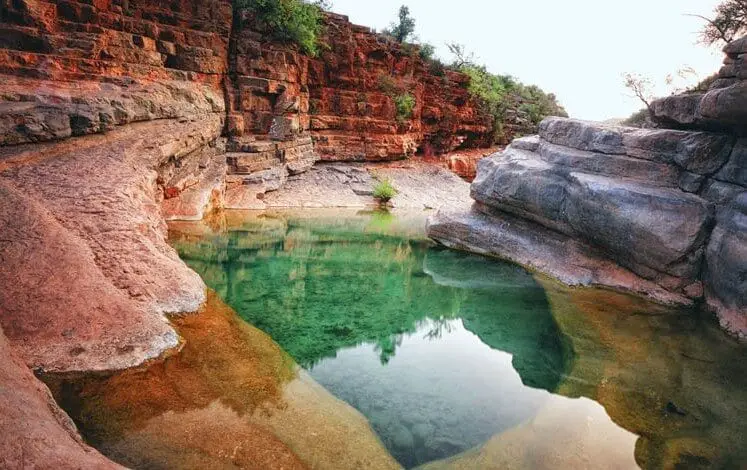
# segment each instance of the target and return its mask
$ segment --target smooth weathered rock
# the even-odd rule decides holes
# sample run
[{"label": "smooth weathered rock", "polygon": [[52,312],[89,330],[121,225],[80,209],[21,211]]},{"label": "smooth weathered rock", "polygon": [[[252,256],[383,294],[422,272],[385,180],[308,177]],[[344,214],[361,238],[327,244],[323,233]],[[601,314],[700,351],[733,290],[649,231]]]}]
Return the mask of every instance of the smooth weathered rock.
[{"label": "smooth weathered rock", "polygon": [[743,184],[744,142],[724,133],[637,129],[550,117],[541,123],[539,138],[523,140],[480,162],[470,195],[478,202],[469,215],[440,214],[429,223],[429,236],[446,245],[502,257],[550,274],[569,284],[599,284],[630,290],[667,302],[685,302],[705,296],[726,329],[740,336],[747,332],[744,277],[747,246],[745,239],[745,188]]},{"label": "smooth weathered rock", "polygon": [[13,345],[18,348],[29,365],[47,370],[63,371],[110,370],[131,367],[158,356],[178,344],[178,339],[162,314],[196,311],[205,298],[203,281],[184,264],[166,242],[166,229],[159,204],[162,197],[157,184],[158,169],[168,162],[199,154],[199,150],[210,145],[220,133],[220,116],[212,115],[192,122],[158,121],[122,127],[104,136],[97,135],[50,144],[40,148],[34,145],[5,149],[0,162],[0,181],[4,189],[2,220],[4,240],[0,254],[3,260],[0,276],[7,287],[0,299],[0,321]]},{"label": "smooth weathered rock", "polygon": [[131,123],[159,119],[189,118],[224,111],[223,99],[217,90],[203,84],[178,81],[164,81],[156,83],[138,81],[122,86],[116,84],[92,82],[60,83],[16,77],[5,76],[0,84],[0,145],[12,145],[61,139],[88,134],[105,132],[119,126]]},{"label": "smooth weathered rock", "polygon": [[686,192],[693,193],[698,193],[707,177],[693,173],[687,172],[682,172],[678,181],[679,188]]},{"label": "smooth weathered rock", "polygon": [[511,147],[522,150],[532,151],[536,151],[539,147],[540,143],[540,139],[538,135],[529,136],[516,139],[511,143]]},{"label": "smooth weathered rock", "polygon": [[718,222],[711,236],[706,255],[707,267],[705,276],[708,302],[712,309],[718,313],[722,326],[729,331],[743,338],[747,337],[747,268],[747,190],[734,199],[727,209],[719,214]]},{"label": "smooth weathered rock", "polygon": [[75,468],[124,469],[107,459],[83,442],[78,434],[73,422],[55,403],[48,388],[36,378],[12,349],[8,341],[0,329],[0,404],[0,467],[7,469],[46,468]]},{"label": "smooth weathered rock", "polygon": [[719,89],[709,91],[703,98],[699,106],[699,114],[705,119],[715,121],[724,126],[732,127],[741,134],[747,129],[745,122],[747,122],[747,81],[740,81],[731,86]]},{"label": "smooth weathered rock", "polygon": [[691,302],[683,296],[669,292],[654,282],[644,279],[609,260],[603,252],[588,245],[574,240],[570,237],[515,216],[491,213],[478,203],[474,209],[468,212],[456,212],[442,211],[428,220],[427,232],[429,236],[452,248],[498,257],[553,276],[570,286],[606,286],[635,292],[661,302],[675,304]]},{"label": "smooth weathered rock", "polygon": [[731,42],[724,47],[723,52],[729,56],[733,56],[747,53],[747,35]]},{"label": "smooth weathered rock", "polygon": [[719,207],[723,207],[728,205],[741,193],[745,191],[744,187],[712,179],[705,182],[705,184],[701,190],[700,196]]},{"label": "smooth weathered rock", "polygon": [[[204,158],[199,161],[193,156],[188,156],[183,160],[188,160],[187,172],[181,171],[165,184],[163,192],[165,198],[161,204],[163,216],[166,221],[177,220],[201,220],[212,211],[225,207],[224,199],[226,188],[226,175],[227,169],[225,153],[209,148]],[[188,168],[197,164],[196,168]]]},{"label": "smooth weathered rock", "polygon": [[714,178],[718,180],[743,186],[747,189],[747,139],[743,138],[738,140],[732,151],[729,159],[719,172],[714,175]]},{"label": "smooth weathered rock", "polygon": [[565,167],[548,163],[531,152],[509,149],[503,153],[484,160],[480,166],[480,173],[472,186],[472,197],[487,206],[515,214],[598,246],[623,265],[645,277],[656,278],[658,272],[679,278],[690,279],[699,270],[705,231],[712,217],[706,201],[677,190],[646,185],[639,182],[583,173],[583,167],[573,171],[576,166]]},{"label": "smooth weathered rock", "polygon": [[695,94],[677,95],[671,96],[656,100],[652,104],[652,112],[655,119],[667,125],[672,125],[686,127],[694,127],[702,122],[699,112],[699,106],[705,94],[703,93],[693,93]]},{"label": "smooth weathered rock", "polygon": [[585,172],[607,176],[616,176],[657,186],[676,187],[678,182],[681,171],[675,166],[621,155],[613,155],[595,152],[585,151],[543,142],[537,149],[539,156],[546,162],[556,166],[565,167],[572,171]]},{"label": "smooth weathered rock", "polygon": [[729,157],[735,139],[729,135],[703,132],[691,132],[663,129],[640,129],[606,125],[598,123],[559,118],[547,118],[540,125],[540,137],[547,142],[577,149],[609,154],[624,155],[634,158],[669,164],[674,163],[684,170],[700,174],[710,174],[720,169]]}]

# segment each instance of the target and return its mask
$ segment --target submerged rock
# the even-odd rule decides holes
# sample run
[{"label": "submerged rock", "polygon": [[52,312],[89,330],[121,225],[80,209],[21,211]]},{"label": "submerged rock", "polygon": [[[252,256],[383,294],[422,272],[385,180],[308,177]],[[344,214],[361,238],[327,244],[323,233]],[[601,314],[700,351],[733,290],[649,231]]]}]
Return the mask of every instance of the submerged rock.
[{"label": "submerged rock", "polygon": [[178,354],[142,370],[130,370],[105,378],[92,377],[85,380],[47,379],[58,400],[80,424],[81,432],[109,457],[131,467],[147,466],[153,462],[169,468],[329,468],[396,469],[400,467],[384,448],[363,416],[320,386],[304,371],[268,336],[242,320],[211,291],[205,306],[199,313],[173,320],[175,327],[186,342]]}]

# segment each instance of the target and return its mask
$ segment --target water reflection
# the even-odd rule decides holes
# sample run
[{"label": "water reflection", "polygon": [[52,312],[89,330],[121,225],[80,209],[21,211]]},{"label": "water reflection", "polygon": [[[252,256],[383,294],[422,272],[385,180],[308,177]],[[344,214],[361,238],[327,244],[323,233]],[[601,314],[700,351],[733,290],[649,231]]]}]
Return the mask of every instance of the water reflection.
[{"label": "water reflection", "polygon": [[[711,321],[689,312],[666,309],[623,294],[597,289],[569,289],[508,264],[437,248],[423,237],[424,214],[405,217],[376,213],[335,213],[224,214],[204,223],[174,225],[173,243],[185,260],[217,291],[202,314],[173,320],[186,345],[180,353],[150,367],[101,378],[48,380],[58,400],[75,420],[86,439],[111,458],[134,468],[397,468],[393,455],[403,466],[433,469],[678,468],[746,468],[747,350],[723,335]],[[386,451],[362,416],[327,392],[360,409],[385,445]],[[242,317],[271,335],[275,341],[240,319],[220,299],[225,299]]]},{"label": "water reflection", "polygon": [[[413,333],[424,319],[439,321],[463,317],[490,336],[507,320],[526,330],[502,339],[514,343],[499,348],[510,352],[521,346],[531,357],[527,359],[547,376],[536,378],[541,388],[552,388],[563,368],[558,333],[542,289],[529,274],[517,267],[451,251],[435,249],[429,241],[402,232],[392,215],[374,213],[329,221],[323,218],[299,219],[265,215],[252,219],[245,219],[233,230],[195,240],[186,235],[174,237],[173,244],[191,267],[250,323],[268,333],[304,367],[310,368],[321,359],[335,356],[340,349],[365,343],[376,343],[381,362],[385,365],[395,354],[402,334]],[[448,273],[440,278],[436,271]]]},{"label": "water reflection", "polygon": [[[747,369],[745,349],[726,338],[709,322],[691,313],[664,309],[625,295],[603,290],[571,290],[532,276],[512,265],[435,248],[422,237],[422,218],[409,219],[383,214],[312,214],[307,212],[266,214],[223,221],[223,229],[216,234],[194,226],[174,231],[174,243],[184,259],[248,321],[267,332],[321,383],[367,415],[391,452],[407,467],[475,449],[437,465],[471,469],[476,457],[502,463],[491,468],[541,468],[543,462],[518,458],[514,451],[519,442],[555,458],[555,464],[591,468],[628,466],[633,455],[642,468],[741,468],[746,460],[743,417],[747,404]],[[604,424],[595,424],[584,450],[552,446],[561,440],[536,439],[556,433],[575,435],[579,428],[608,415],[621,427],[639,436],[634,448],[619,452],[626,438]],[[569,405],[565,398],[592,398],[595,402]],[[618,451],[595,452],[589,449],[605,449],[602,438]]]}]

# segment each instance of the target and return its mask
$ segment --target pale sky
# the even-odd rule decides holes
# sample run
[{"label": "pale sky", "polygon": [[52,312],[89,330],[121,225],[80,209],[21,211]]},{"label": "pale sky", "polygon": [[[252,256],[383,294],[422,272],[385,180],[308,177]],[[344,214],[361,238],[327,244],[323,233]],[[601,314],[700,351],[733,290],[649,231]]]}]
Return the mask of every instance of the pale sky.
[{"label": "pale sky", "polygon": [[701,21],[686,14],[710,15],[719,0],[459,0],[455,1],[413,0],[333,0],[333,11],[349,16],[354,23],[382,29],[394,20],[400,5],[407,4],[417,22],[417,34],[421,40],[436,45],[439,57],[450,60],[445,42],[464,43],[491,72],[513,75],[527,84],[535,84],[556,95],[572,117],[600,120],[627,116],[643,106],[622,85],[622,73],[634,72],[648,76],[657,84],[659,94],[669,94],[665,81],[666,76],[686,66],[692,67],[702,79],[717,71],[723,58],[719,48],[709,48],[696,44]]}]

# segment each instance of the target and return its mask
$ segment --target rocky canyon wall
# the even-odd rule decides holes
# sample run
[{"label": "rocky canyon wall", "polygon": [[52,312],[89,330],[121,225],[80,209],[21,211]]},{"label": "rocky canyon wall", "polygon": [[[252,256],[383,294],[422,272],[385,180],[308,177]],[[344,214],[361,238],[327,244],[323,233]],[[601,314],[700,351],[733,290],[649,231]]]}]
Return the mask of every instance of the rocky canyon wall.
[{"label": "rocky canyon wall", "polygon": [[[262,195],[283,185],[287,177],[308,170],[315,161],[382,161],[406,158],[416,153],[439,154],[463,147],[489,146],[492,135],[492,118],[483,112],[468,90],[469,79],[466,75],[434,66],[420,57],[417,46],[401,44],[368,28],[350,23],[347,17],[328,13],[324,17],[323,47],[319,57],[312,58],[300,53],[296,47],[274,42],[256,28],[257,22],[246,13],[237,16],[229,58],[229,72],[226,82],[228,110],[228,159],[230,172],[226,202],[228,207],[262,208]],[[410,96],[415,100],[412,112],[404,116],[397,110],[396,99],[403,96]]]},{"label": "rocky canyon wall", "polygon": [[571,285],[603,285],[637,292],[665,302],[688,304],[705,300],[727,330],[743,338],[747,333],[747,170],[744,105],[747,96],[746,79],[733,70],[744,58],[744,38],[727,47],[726,65],[711,91],[705,94],[670,97],[653,104],[656,116],[664,124],[686,129],[636,129],[551,117],[542,122],[538,136],[515,140],[507,150],[482,161],[471,192],[475,203],[472,213],[440,214],[430,221],[428,234],[447,245],[506,258],[551,274]]},{"label": "rocky canyon wall", "polygon": [[232,12],[230,2],[217,0],[164,2],[150,1],[73,1],[1,0],[0,5],[0,263],[0,325],[13,351],[3,345],[0,372],[6,382],[23,384],[3,391],[2,447],[0,467],[116,467],[85,445],[77,436],[71,421],[58,409],[41,383],[17,366],[20,362],[37,370],[62,372],[109,371],[136,366],[178,347],[180,340],[164,314],[196,311],[205,299],[205,286],[167,244],[164,217],[200,218],[211,204],[219,204],[227,166],[221,140],[225,110],[222,82],[226,72]]},{"label": "rocky canyon wall", "polygon": [[[366,27],[354,25],[344,16],[327,13],[324,20],[323,50],[318,58],[308,58],[291,47],[269,42],[250,27],[236,31],[236,47],[231,56],[232,81],[230,131],[234,136],[255,135],[284,139],[294,134],[313,136],[317,151],[323,160],[391,160],[413,155],[417,151],[443,153],[465,144],[475,146],[489,143],[492,125],[490,116],[483,113],[468,91],[469,76],[434,65],[420,57],[418,46],[401,44]],[[394,99],[404,94],[412,95],[415,105],[410,115],[398,115]],[[245,17],[242,23],[251,26],[252,17]]]}]

